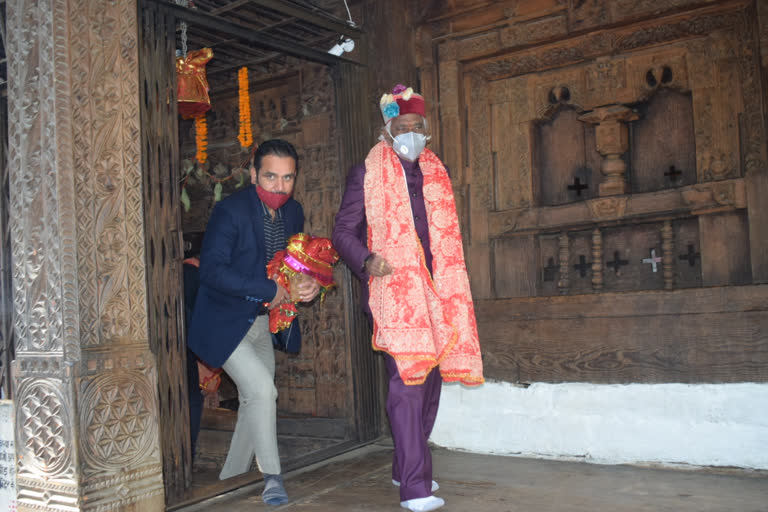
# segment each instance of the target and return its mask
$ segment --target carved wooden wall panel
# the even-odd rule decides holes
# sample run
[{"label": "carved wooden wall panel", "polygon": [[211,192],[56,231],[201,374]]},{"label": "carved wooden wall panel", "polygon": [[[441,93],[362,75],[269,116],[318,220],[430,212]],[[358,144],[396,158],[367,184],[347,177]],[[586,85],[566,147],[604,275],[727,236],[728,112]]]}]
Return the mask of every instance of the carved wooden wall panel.
[{"label": "carved wooden wall panel", "polygon": [[701,236],[702,277],[703,285],[708,286],[714,286],[748,284],[752,283],[752,270],[750,264],[748,226],[747,215],[742,210],[718,215],[699,216],[699,230],[708,236]]},{"label": "carved wooden wall panel", "polygon": [[[659,308],[646,334],[625,323],[628,335],[640,352],[627,371],[613,370],[606,356],[604,371],[582,372],[578,362],[563,358],[564,374],[537,370],[535,379],[618,381],[641,378],[632,366],[642,367],[659,350],[670,350],[675,337],[658,337],[655,330],[673,310],[666,307],[670,290],[708,286],[742,286],[766,282],[766,233],[754,227],[768,221],[757,191],[764,191],[768,172],[765,155],[765,88],[760,72],[757,9],[748,1],[706,2],[595,2],[518,2],[515,7],[495,7],[473,23],[469,14],[481,8],[479,2],[435,6],[420,28],[431,35],[438,64],[423,59],[440,86],[441,151],[449,167],[461,171],[451,175],[464,207],[462,218],[473,291],[482,307],[492,308],[493,300],[518,297],[509,307],[545,295],[562,295],[556,304],[577,303],[579,294],[629,293],[639,302],[641,289],[651,293]],[[507,360],[495,350],[514,351],[521,346],[515,336],[526,332],[532,346],[560,351],[548,326],[570,332],[575,326],[540,314],[542,332],[521,324],[511,330],[481,313],[492,324],[485,332],[495,340],[487,354],[489,374],[510,375],[504,365],[526,366],[519,360]],[[697,350],[708,350],[705,344],[690,350],[665,373],[650,372],[649,380],[708,379]],[[746,354],[735,349],[734,356],[748,371],[712,372],[712,380],[768,379],[768,375],[747,363]],[[754,324],[754,335],[745,341],[759,354],[766,335],[762,324]],[[590,329],[610,331],[622,319],[591,321]],[[623,349],[602,334],[596,340],[608,354]],[[724,312],[723,324],[735,328],[735,317]],[[531,7],[535,20],[522,13],[521,6]],[[692,290],[687,295],[693,300],[704,300]],[[758,297],[763,288],[751,288]]]},{"label": "carved wooden wall panel", "polygon": [[559,268],[550,271],[556,281],[558,294],[564,295],[568,294],[589,293],[602,286],[602,268],[594,269],[595,252],[594,235],[593,230],[580,230],[576,231],[559,233],[557,237],[558,244],[555,249],[555,259],[559,258],[561,264]]},{"label": "carved wooden wall panel", "polygon": [[[50,65],[43,67],[37,76],[27,72],[40,55],[53,56],[53,41],[36,38],[30,27],[23,29],[24,19],[34,17],[38,10],[35,6],[14,2],[7,5],[9,72],[9,135],[10,139],[8,171],[10,176],[11,246],[13,250],[14,303],[17,338],[17,364],[33,370],[33,376],[20,374],[13,383],[17,402],[17,445],[20,449],[21,462],[17,472],[20,505],[36,501],[32,492],[46,476],[56,478],[61,484],[49,487],[55,496],[54,503],[77,499],[77,487],[75,480],[77,455],[70,449],[47,452],[46,446],[70,446],[74,445],[73,391],[62,370],[65,362],[64,337],[60,329],[62,317],[68,312],[70,320],[76,320],[77,300],[57,303],[61,305],[48,315],[47,304],[39,298],[47,291],[53,292],[49,297],[54,304],[62,297],[55,285],[57,278],[62,280],[56,259],[48,260],[38,248],[51,243],[58,249],[62,243],[56,235],[47,231],[45,219],[56,225],[59,221],[41,208],[45,192],[56,197],[56,189],[50,190],[51,180],[35,174],[36,168],[26,168],[26,162],[36,162],[43,168],[51,168],[55,153],[53,147],[41,147],[38,141],[43,135],[44,117],[52,116],[56,113],[42,107],[52,97],[39,94],[43,79],[53,84],[53,70]],[[68,228],[64,231],[69,249],[75,245],[72,217],[72,185],[64,198],[71,200],[64,208],[70,215]],[[80,358],[78,332],[75,328],[66,339],[74,353],[66,354],[75,361]],[[32,434],[38,421],[48,427],[37,444]],[[75,278],[73,253],[68,259],[70,273],[66,277]],[[47,271],[51,267],[52,290],[46,290]],[[34,318],[29,311],[35,303],[39,312]],[[43,358],[30,357],[37,349],[44,354]],[[50,27],[51,20],[43,18],[43,27]],[[49,340],[51,336],[60,341],[54,345]],[[27,283],[32,285],[27,293]]]},{"label": "carved wooden wall panel", "polygon": [[[505,113],[512,109],[511,105],[506,103],[493,104],[491,122],[493,126],[493,138],[492,142],[493,154],[494,203],[496,208],[503,210],[511,208],[529,206],[539,194],[539,183],[532,183],[530,170],[534,164],[534,159],[538,156],[533,154],[531,148],[527,147],[531,140],[529,132],[532,128],[526,123],[515,122]],[[500,173],[502,166],[508,163],[518,166],[518,172],[513,176],[505,176]]]},{"label": "carved wooden wall panel", "polygon": [[[527,181],[528,169],[515,163],[533,160],[535,173],[541,178],[538,205],[568,202],[567,192],[582,190],[586,177],[578,176],[580,164],[573,149],[587,140],[581,128],[572,122],[560,122],[564,112],[573,114],[573,110],[560,111],[553,121],[541,121],[539,116],[548,114],[554,103],[565,102],[582,111],[591,111],[600,105],[622,102],[632,105],[652,98],[652,103],[666,97],[665,91],[656,93],[657,88],[687,88],[689,71],[684,63],[712,55],[712,51],[703,51],[715,41],[722,47],[721,53],[727,56],[737,44],[730,36],[719,37],[719,33],[705,44],[697,41],[689,51],[679,47],[664,48],[652,57],[641,51],[638,55],[620,55],[612,59],[602,58],[579,67],[522,76],[528,80],[517,78],[486,81],[473,75],[469,82],[471,99],[469,117],[470,133],[484,139],[486,129],[492,129],[491,138],[504,140],[507,126],[502,119],[505,112],[510,123],[524,122],[537,124],[538,130],[526,145],[535,149],[500,163],[495,152],[488,154],[483,146],[472,146],[472,169],[478,169],[472,177],[473,199],[479,210],[473,213],[472,231],[480,230],[479,237],[482,241],[483,206],[504,187],[489,186],[488,176],[495,176],[495,183]],[[706,79],[693,88],[694,108],[699,100],[699,88],[710,103],[713,89],[721,100],[703,116],[697,116],[695,131],[687,119],[684,101],[678,126],[684,149],[675,154],[690,154],[695,143],[705,155],[698,173],[700,182],[722,180],[740,176],[739,144],[730,144],[727,157],[709,158],[719,145],[728,145],[736,131],[739,108],[738,96],[725,92],[734,79],[727,81],[717,81],[717,87],[707,86]],[[581,122],[596,126],[596,147],[603,157],[603,172],[606,176],[595,191],[601,196],[630,191],[628,183],[631,172],[628,165],[629,133],[626,125],[638,120],[634,111],[602,108],[578,117]],[[643,126],[640,122],[635,139],[656,145],[633,150],[635,154],[646,152],[651,155],[660,155],[669,138],[644,136]],[[645,177],[647,162],[638,157],[637,182],[638,191],[660,185]],[[483,69],[495,72],[497,61],[485,64],[472,64],[470,70]],[[679,171],[680,163],[672,162],[667,171],[660,169],[659,174]],[[488,113],[487,108],[501,112],[492,116],[491,127],[484,121]],[[509,209],[509,222],[515,223],[515,216],[529,213]],[[488,159],[492,160],[495,174],[484,172]],[[523,232],[528,227],[516,225],[506,233]],[[489,106],[485,107],[479,99],[487,90]],[[608,83],[606,87],[593,86],[600,79]],[[677,180],[668,180],[666,188],[678,185]],[[621,169],[605,171],[607,163],[613,168],[621,165]],[[681,181],[692,181],[691,170]],[[726,68],[732,68],[731,59],[724,59]],[[477,283],[486,283],[483,278],[475,276]],[[507,108],[495,108],[496,100]],[[576,160],[577,169],[568,169]],[[539,210],[539,217],[550,212]],[[718,135],[727,129],[727,137]],[[495,262],[505,260],[496,255]],[[647,125],[654,119],[644,119]],[[567,186],[569,176],[574,181]]]},{"label": "carved wooden wall panel", "polygon": [[20,459],[18,479],[20,509],[48,510],[121,507],[126,510],[161,510],[163,506],[162,472],[158,439],[156,369],[148,344],[139,133],[137,11],[135,2],[15,1],[7,3],[9,75],[9,162],[16,346],[15,397],[17,405],[17,443]]},{"label": "carved wooden wall panel", "polygon": [[764,379],[765,361],[762,356],[768,348],[765,336],[755,339],[754,332],[765,333],[768,326],[764,297],[757,294],[768,292],[764,284],[752,289],[742,287],[704,288],[666,292],[663,304],[652,294],[597,294],[568,297],[541,297],[526,301],[510,299],[478,302],[476,306],[480,339],[483,346],[485,367],[498,379],[514,382],[542,382],[653,383],[749,382]]},{"label": "carved wooden wall panel", "polygon": [[534,296],[539,294],[540,283],[538,277],[538,270],[535,260],[529,256],[537,253],[536,239],[531,235],[494,240],[492,244],[493,251],[491,256],[493,264],[492,280],[494,287],[494,293],[505,297],[528,296]]}]

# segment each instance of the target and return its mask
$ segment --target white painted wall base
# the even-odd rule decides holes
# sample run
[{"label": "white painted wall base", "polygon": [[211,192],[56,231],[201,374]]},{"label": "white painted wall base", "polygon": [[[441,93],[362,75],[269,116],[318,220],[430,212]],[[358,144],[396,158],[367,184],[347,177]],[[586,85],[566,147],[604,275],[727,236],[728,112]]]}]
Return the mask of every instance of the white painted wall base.
[{"label": "white painted wall base", "polygon": [[439,446],[483,453],[584,461],[606,464],[640,463],[683,464],[699,466],[731,466],[756,469],[768,469],[768,384],[730,384],[714,385],[658,384],[603,385],[572,383],[566,384],[549,384],[537,383],[525,388],[502,382],[488,382],[480,387],[470,388],[455,384],[443,384],[439,414],[430,440]]}]

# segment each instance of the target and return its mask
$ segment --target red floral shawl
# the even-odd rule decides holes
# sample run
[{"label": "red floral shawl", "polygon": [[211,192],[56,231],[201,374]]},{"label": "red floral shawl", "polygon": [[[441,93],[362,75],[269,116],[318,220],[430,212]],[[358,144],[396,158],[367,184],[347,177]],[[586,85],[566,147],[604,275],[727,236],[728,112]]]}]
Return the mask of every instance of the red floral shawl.
[{"label": "red floral shawl", "polygon": [[370,152],[365,161],[366,170],[364,184],[369,250],[384,257],[394,268],[393,274],[380,278],[371,277],[369,282],[370,294],[369,304],[374,319],[373,348],[387,352],[395,359],[402,380],[410,385],[423,383],[432,368],[438,365],[443,381],[459,381],[470,386],[484,383],[481,356],[474,312],[451,183],[443,164],[433,152],[426,148],[419,158],[419,165],[424,176],[423,190],[428,222],[433,272],[431,278],[425,263],[424,253],[416,233],[404,171],[396,154],[385,142],[379,142]]}]

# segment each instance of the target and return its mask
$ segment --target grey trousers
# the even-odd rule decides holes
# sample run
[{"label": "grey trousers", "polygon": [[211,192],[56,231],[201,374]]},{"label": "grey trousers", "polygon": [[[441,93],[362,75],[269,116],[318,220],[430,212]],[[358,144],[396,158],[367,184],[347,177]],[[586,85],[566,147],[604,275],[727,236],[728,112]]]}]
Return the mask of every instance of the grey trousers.
[{"label": "grey trousers", "polygon": [[276,408],[277,390],[274,383],[275,362],[274,351],[268,325],[268,315],[261,315],[255,319],[254,323],[240,343],[224,364],[223,368],[236,384],[239,397],[239,406],[237,422],[225,463],[218,478],[225,479],[249,471],[254,455],[261,473],[270,474],[281,474],[281,469],[277,443],[276,422]]}]

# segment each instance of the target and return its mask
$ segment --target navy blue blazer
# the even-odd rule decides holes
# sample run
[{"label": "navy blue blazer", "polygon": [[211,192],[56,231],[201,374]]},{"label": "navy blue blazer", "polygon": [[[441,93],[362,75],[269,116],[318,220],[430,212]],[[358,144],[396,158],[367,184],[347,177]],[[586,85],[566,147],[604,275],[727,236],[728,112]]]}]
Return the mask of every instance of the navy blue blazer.
[{"label": "navy blue blazer", "polygon": [[[188,345],[202,360],[212,367],[221,367],[244,337],[257,315],[264,313],[263,303],[273,299],[277,291],[276,284],[267,276],[264,232],[263,228],[264,212],[254,186],[249,186],[217,203],[209,219],[202,246],[199,271],[200,283],[188,335]],[[287,237],[302,231],[304,220],[303,208],[296,200],[290,199],[279,211],[284,220]],[[298,352],[300,348],[300,337],[298,322],[294,321],[291,328],[281,331],[279,339],[272,339],[276,346],[289,352]]]}]

